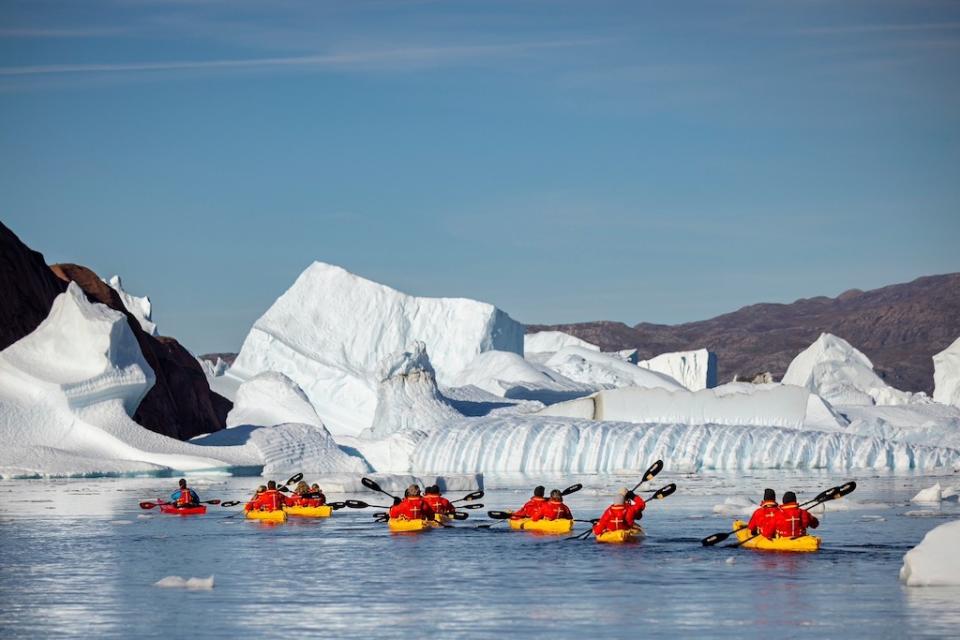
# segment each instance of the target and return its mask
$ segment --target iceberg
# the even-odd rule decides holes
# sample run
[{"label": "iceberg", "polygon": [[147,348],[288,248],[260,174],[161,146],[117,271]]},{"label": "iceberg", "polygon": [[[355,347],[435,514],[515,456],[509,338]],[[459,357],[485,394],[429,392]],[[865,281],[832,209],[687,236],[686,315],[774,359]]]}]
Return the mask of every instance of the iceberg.
[{"label": "iceberg", "polygon": [[566,347],[573,346],[595,351],[601,351],[598,346],[561,331],[542,331],[538,332],[525,334],[523,350],[524,354],[540,354],[555,353]]},{"label": "iceberg", "polygon": [[119,275],[114,275],[108,280],[102,280],[108,285],[117,292],[124,306],[134,317],[138,322],[143,330],[149,335],[154,336],[158,335],[157,325],[152,320],[152,304],[149,298],[145,296],[141,297],[134,296],[123,289],[121,279]]},{"label": "iceberg", "polygon": [[490,304],[467,299],[413,297],[352,274],[337,266],[315,262],[298,277],[295,283],[255,323],[244,342],[238,358],[223,378],[246,380],[264,371],[280,371],[299,384],[324,422],[336,434],[358,434],[372,424],[377,402],[377,368],[382,360],[418,340],[429,345],[438,382],[446,385],[481,352],[496,350],[522,353],[524,327]]},{"label": "iceberg", "polygon": [[282,373],[272,372],[264,372],[243,383],[238,389],[233,407],[227,416],[227,428],[243,425],[270,426],[287,423],[298,423],[316,426],[324,426],[309,400],[299,386]]},{"label": "iceberg", "polygon": [[686,388],[669,375],[636,366],[617,357],[576,346],[563,348],[546,361],[546,366],[569,379],[588,385],[595,385],[601,388],[624,387],[660,388],[670,390],[678,390]]},{"label": "iceberg", "polygon": [[596,386],[586,385],[569,379],[545,366],[533,363],[513,353],[498,351],[489,351],[480,354],[452,380],[452,387],[474,386],[498,397],[517,399],[537,400],[548,404],[588,394],[598,390]]},{"label": "iceberg", "polygon": [[928,532],[920,543],[905,554],[899,575],[900,581],[910,587],[927,586],[960,586],[960,555],[956,552],[960,543],[960,519],[939,526]]},{"label": "iceberg", "polygon": [[949,347],[933,356],[934,368],[934,378],[935,386],[933,396],[934,401],[960,407],[960,337],[949,346]]},{"label": "iceberg", "polygon": [[691,391],[696,391],[717,386],[717,359],[715,354],[705,349],[690,351],[665,353],[651,359],[637,362],[637,366],[659,372],[668,375],[682,384]]}]

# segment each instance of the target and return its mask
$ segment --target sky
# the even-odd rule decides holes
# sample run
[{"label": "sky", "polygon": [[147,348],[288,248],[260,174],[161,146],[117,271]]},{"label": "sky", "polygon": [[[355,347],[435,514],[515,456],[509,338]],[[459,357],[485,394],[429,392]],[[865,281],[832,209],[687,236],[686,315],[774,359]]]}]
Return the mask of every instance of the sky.
[{"label": "sky", "polygon": [[49,262],[80,262],[106,277],[119,273],[130,293],[150,296],[159,328],[197,353],[238,350],[250,326],[313,260],[327,261],[414,295],[473,297],[495,304],[523,323],[556,323],[595,320],[674,323],[704,319],[757,302],[785,302],[960,270],[960,2],[928,0],[775,0],[686,2],[353,0],[342,2],[219,0],[3,0],[0,4],[0,219]]}]

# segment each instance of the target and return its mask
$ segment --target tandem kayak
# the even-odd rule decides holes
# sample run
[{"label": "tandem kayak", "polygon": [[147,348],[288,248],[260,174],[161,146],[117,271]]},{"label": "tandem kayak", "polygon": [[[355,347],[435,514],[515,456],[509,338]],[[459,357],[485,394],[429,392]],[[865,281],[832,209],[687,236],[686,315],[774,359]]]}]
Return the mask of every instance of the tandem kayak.
[{"label": "tandem kayak", "polygon": [[821,543],[821,537],[809,535],[794,538],[779,538],[769,539],[763,536],[758,536],[750,539],[753,535],[750,530],[746,528],[746,522],[737,520],[732,524],[739,542],[743,542],[740,547],[768,551],[795,552],[815,552],[819,550]]},{"label": "tandem kayak", "polygon": [[569,519],[563,519],[549,520],[543,519],[535,521],[528,518],[512,519],[509,522],[511,529],[529,531],[550,534],[567,534],[572,531],[574,522]]},{"label": "tandem kayak", "polygon": [[425,531],[440,527],[441,523],[434,520],[413,519],[415,520],[405,519],[389,518],[388,523],[389,529],[393,532],[414,532]]},{"label": "tandem kayak", "polygon": [[281,523],[287,521],[287,513],[282,510],[268,510],[264,511],[258,510],[245,511],[245,518],[266,522]]},{"label": "tandem kayak", "polygon": [[635,528],[621,530],[609,531],[604,532],[595,536],[598,543],[623,544],[637,542],[646,535],[640,527],[633,527]]},{"label": "tandem kayak", "polygon": [[289,516],[316,518],[324,518],[332,516],[332,506],[326,505],[321,506],[287,506],[283,507],[283,511]]},{"label": "tandem kayak", "polygon": [[207,509],[205,505],[199,505],[188,507],[179,507],[171,503],[159,503],[161,513],[185,516],[188,515],[201,515],[206,513]]}]

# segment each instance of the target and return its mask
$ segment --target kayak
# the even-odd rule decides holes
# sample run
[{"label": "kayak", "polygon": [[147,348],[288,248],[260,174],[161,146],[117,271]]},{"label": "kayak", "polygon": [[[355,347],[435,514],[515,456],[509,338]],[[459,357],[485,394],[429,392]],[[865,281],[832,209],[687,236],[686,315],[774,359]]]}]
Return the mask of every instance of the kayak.
[{"label": "kayak", "polygon": [[314,518],[324,518],[332,516],[332,506],[326,505],[321,506],[284,506],[283,510],[288,516],[292,516]]},{"label": "kayak", "polygon": [[642,529],[638,527],[628,529],[611,531],[607,531],[595,536],[598,543],[623,544],[636,542],[646,536]]},{"label": "kayak", "polygon": [[442,525],[435,520],[414,519],[416,520],[389,518],[388,523],[389,529],[393,532],[414,532],[425,531],[440,527]]},{"label": "kayak", "polygon": [[282,510],[273,510],[265,511],[255,510],[245,511],[245,517],[249,519],[258,520],[266,522],[282,523],[287,520],[287,513]]},{"label": "kayak", "polygon": [[550,534],[567,534],[571,532],[573,528],[573,520],[565,519],[548,520],[544,519],[534,521],[528,518],[512,519],[509,522],[511,529],[529,531]]},{"label": "kayak", "polygon": [[821,543],[821,537],[810,535],[793,538],[779,538],[769,539],[763,536],[758,536],[750,539],[753,534],[746,527],[746,523],[737,519],[733,524],[733,529],[738,530],[736,534],[738,541],[742,542],[741,547],[766,551],[797,552],[815,552],[819,550]]},{"label": "kayak", "polygon": [[445,524],[449,523],[454,519],[452,515],[446,514],[434,514],[434,518],[438,523]]},{"label": "kayak", "polygon": [[178,507],[174,504],[170,503],[160,503],[160,512],[167,514],[179,515],[183,516],[190,515],[201,515],[206,513],[207,509],[205,505],[198,505],[190,507]]}]

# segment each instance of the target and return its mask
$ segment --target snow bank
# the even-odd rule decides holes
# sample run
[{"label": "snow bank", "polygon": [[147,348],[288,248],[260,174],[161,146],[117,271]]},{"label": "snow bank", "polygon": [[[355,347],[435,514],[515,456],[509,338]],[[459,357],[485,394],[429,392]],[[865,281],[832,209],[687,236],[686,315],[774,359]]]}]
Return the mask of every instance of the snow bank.
[{"label": "snow bank", "polygon": [[960,520],[941,525],[928,532],[919,545],[906,553],[899,574],[900,580],[908,586],[960,586],[960,553],[956,552],[960,544]]},{"label": "snow bank", "polygon": [[945,350],[933,356],[934,366],[934,378],[935,386],[933,398],[936,402],[953,405],[960,407],[960,337]]},{"label": "snow bank", "polygon": [[677,390],[685,388],[669,375],[636,366],[613,356],[574,346],[563,348],[546,361],[546,366],[569,379],[588,385],[594,385],[600,387],[638,387]]},{"label": "snow bank", "polygon": [[898,390],[888,385],[874,372],[872,362],[862,353],[841,338],[824,333],[809,347],[794,358],[783,377],[782,383],[805,387],[835,405],[896,405],[930,401],[924,393],[914,394]]},{"label": "snow bank", "polygon": [[715,354],[705,349],[692,351],[665,353],[651,359],[637,362],[637,366],[665,374],[676,380],[692,391],[710,388],[717,386],[717,360]]},{"label": "snow bank", "polygon": [[243,383],[238,389],[232,409],[227,416],[226,423],[228,428],[244,425],[270,426],[286,423],[299,423],[317,426],[324,426],[306,395],[298,385],[282,373],[272,372],[264,372]]},{"label": "snow bank", "polygon": [[559,331],[542,331],[524,335],[523,354],[536,354],[555,353],[566,347],[573,346],[599,352],[600,348],[595,345],[569,334]]},{"label": "snow bank", "polygon": [[145,296],[141,297],[134,296],[125,291],[122,287],[120,276],[115,275],[108,280],[102,280],[117,292],[124,306],[136,319],[144,331],[148,334],[154,336],[158,335],[157,325],[152,320],[152,304],[149,298]]},{"label": "snow bank", "polygon": [[735,383],[734,389],[729,389],[731,385],[698,391],[672,391],[631,387],[601,391],[587,397],[556,404],[542,409],[538,415],[648,424],[719,425],[744,426],[773,426],[794,429],[813,428],[835,430],[844,425],[818,399],[812,403],[815,410],[808,422],[811,393],[801,387],[782,385],[755,385]]},{"label": "snow bank", "polygon": [[451,386],[456,387],[474,386],[499,397],[534,400],[538,400],[546,403],[557,402],[597,391],[597,387],[576,382],[542,365],[537,365],[513,353],[498,351],[488,351],[481,354],[455,377]]},{"label": "snow bank", "polygon": [[523,352],[523,326],[492,305],[468,299],[412,297],[357,276],[335,266],[317,262],[306,269],[293,284],[252,327],[235,362],[225,376],[246,380],[263,371],[280,371],[301,385],[323,421],[336,433],[355,434],[372,424],[376,405],[377,368],[381,361],[419,339],[429,346],[438,381],[446,385],[481,352],[492,350]]}]

